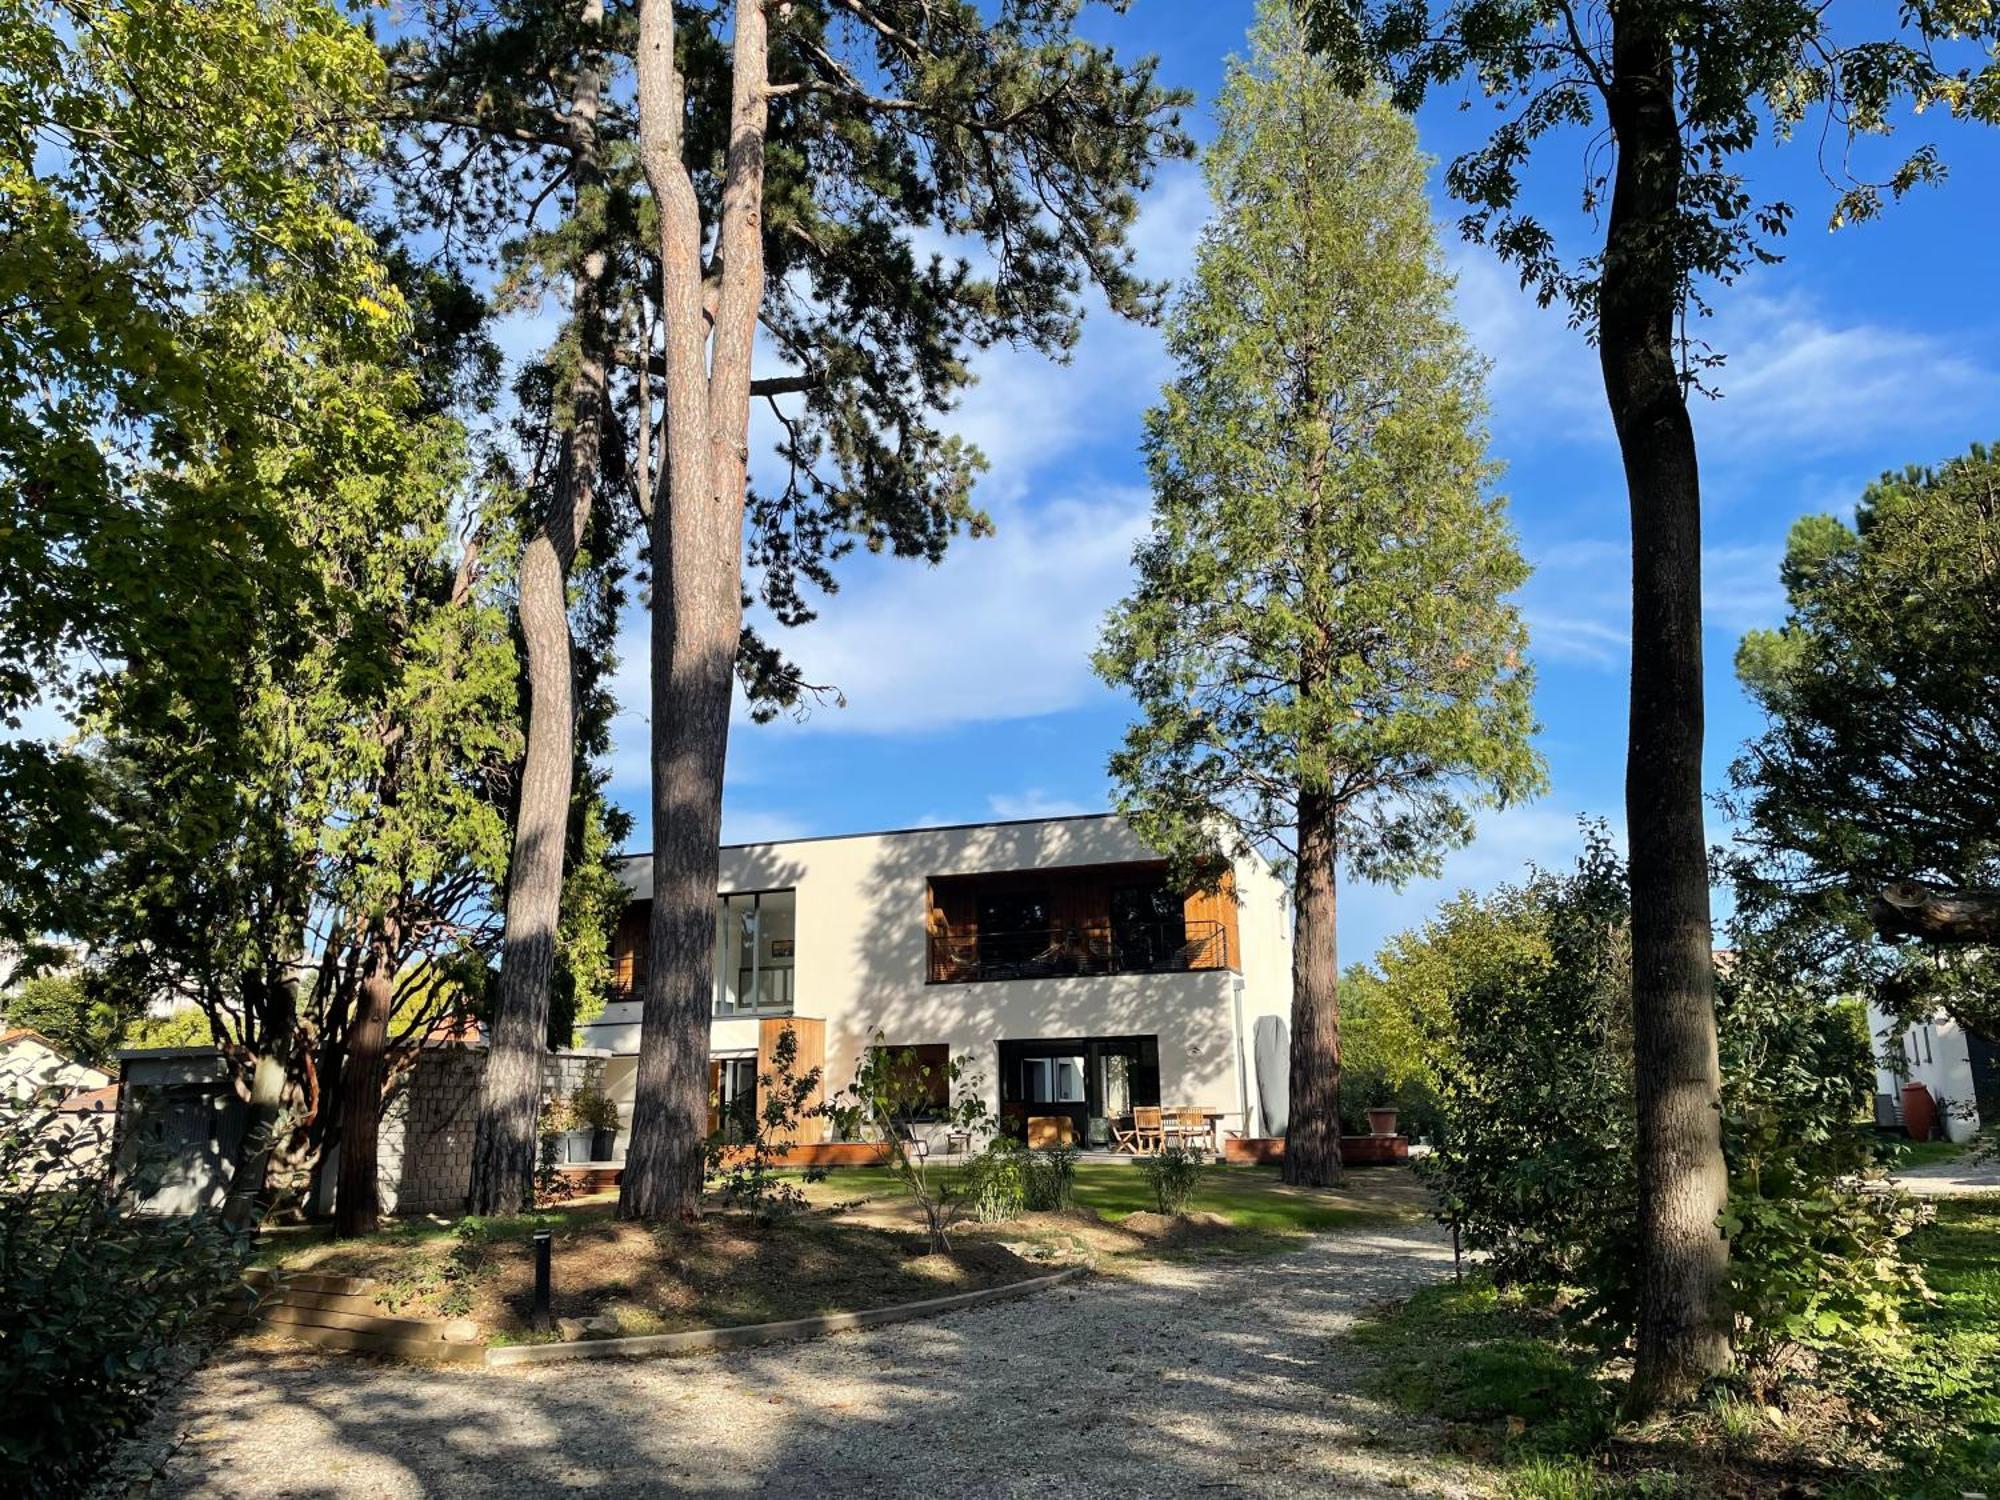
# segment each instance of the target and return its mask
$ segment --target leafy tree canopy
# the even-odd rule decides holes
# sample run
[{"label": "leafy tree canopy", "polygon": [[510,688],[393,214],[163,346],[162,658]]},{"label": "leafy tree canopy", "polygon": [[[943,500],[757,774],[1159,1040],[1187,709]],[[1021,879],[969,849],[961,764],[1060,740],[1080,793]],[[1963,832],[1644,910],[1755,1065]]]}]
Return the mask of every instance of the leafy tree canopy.
[{"label": "leafy tree canopy", "polygon": [[[228,642],[253,568],[283,578],[292,561],[281,523],[261,507],[254,454],[237,442],[238,424],[255,421],[271,389],[266,366],[274,339],[303,332],[364,343],[395,324],[400,303],[341,204],[350,182],[345,167],[370,145],[369,104],[382,72],[369,41],[336,7],[309,0],[45,0],[0,8],[0,220],[0,567],[0,721],[17,731],[34,708],[79,717],[105,676],[140,651],[178,649],[192,735],[233,711]],[[44,739],[9,737],[0,751],[0,932],[15,940],[63,925],[63,877],[89,859],[104,829],[92,819],[87,764]],[[159,509],[156,475],[199,452],[223,475],[169,515]]]},{"label": "leafy tree canopy", "polygon": [[[1740,158],[1761,141],[1803,134],[1822,142],[1887,137],[1904,117],[1929,111],[1991,123],[2000,121],[2000,66],[1990,45],[2000,32],[1993,8],[1981,0],[1922,0],[1896,8],[1894,24],[1852,27],[1809,0],[1744,0],[1686,5],[1647,2],[1620,12],[1665,49],[1686,160],[1669,217],[1640,249],[1648,264],[1692,296],[1703,279],[1727,284],[1752,263],[1770,259],[1795,210],[1784,201],[1759,202],[1744,180]],[[1434,90],[1460,81],[1479,90],[1498,116],[1486,139],[1448,164],[1445,186],[1467,209],[1460,228],[1510,261],[1544,304],[1561,300],[1581,324],[1597,320],[1600,255],[1568,256],[1524,192],[1530,158],[1547,141],[1572,144],[1584,158],[1581,207],[1593,216],[1607,205],[1614,154],[1585,148],[1624,100],[1607,4],[1548,0],[1308,0],[1315,41],[1355,88],[1387,72],[1397,104],[1412,111]],[[1823,151],[1823,165],[1837,188],[1833,224],[1872,218],[1885,202],[1945,173],[1936,144],[1925,141],[1885,164],[1879,178],[1858,175],[1853,152]]]},{"label": "leafy tree canopy", "polygon": [[1137,550],[1138,587],[1111,615],[1097,669],[1136,696],[1142,715],[1112,763],[1127,805],[1156,844],[1178,852],[1213,849],[1219,835],[1288,853],[1302,792],[1338,808],[1342,858],[1363,877],[1400,880],[1436,869],[1441,853],[1470,839],[1474,806],[1529,795],[1540,787],[1523,624],[1508,597],[1527,577],[1485,453],[1483,367],[1456,323],[1424,189],[1426,166],[1409,121],[1384,98],[1348,99],[1309,52],[1286,8],[1270,7],[1256,26],[1251,61],[1234,65],[1218,108],[1220,133],[1204,164],[1217,213],[1201,239],[1193,281],[1171,311],[1166,340],[1179,372],[1148,419],[1146,450],[1155,493],[1154,530]]},{"label": "leafy tree canopy", "polygon": [[2000,1029],[2000,972],[1986,949],[1895,949],[1876,941],[1870,903],[1890,881],[1919,880],[1951,887],[1995,887],[2000,878],[2000,455],[1977,446],[1942,466],[1885,475],[1864,492],[1851,524],[1831,515],[1809,516],[1794,524],[1781,571],[1790,610],[1781,628],[1749,632],[1737,652],[1738,676],[1767,719],[1731,768],[1730,808],[1741,821],[1734,868],[1742,911],[1832,991],[1878,990],[1893,1008],[1915,1016],[1943,1002],[1983,1032]]},{"label": "leafy tree canopy", "polygon": [[[971,382],[970,355],[1003,342],[1064,356],[1079,335],[1083,288],[1095,284],[1118,313],[1147,313],[1159,292],[1135,274],[1126,237],[1155,160],[1188,150],[1175,113],[1186,96],[1159,88],[1151,62],[1129,64],[1075,35],[1089,0],[1008,0],[993,13],[969,0],[803,0],[772,12],[762,225],[766,291],[759,314],[761,347],[777,362],[751,389],[776,434],[776,465],[760,467],[749,499],[745,589],[771,623],[800,625],[837,586],[835,563],[856,546],[935,561],[955,533],[988,529],[971,496],[983,458],[948,429],[947,415]],[[396,176],[411,212],[443,226],[455,245],[504,266],[503,296],[538,297],[562,284],[586,246],[611,255],[622,371],[659,370],[657,216],[641,181],[629,84],[637,6],[608,4],[600,31],[574,6],[429,0],[412,35],[387,49],[401,132]],[[675,33],[686,91],[686,162],[700,209],[710,299],[722,275],[716,243],[730,109],[729,4],[676,6]],[[603,177],[578,193],[568,91],[577,57],[602,45],[611,70],[596,132]],[[815,691],[753,623],[744,630],[738,668],[762,715],[805,707]],[[621,437],[606,459],[646,505],[662,443],[650,390],[634,385],[620,404]]]}]

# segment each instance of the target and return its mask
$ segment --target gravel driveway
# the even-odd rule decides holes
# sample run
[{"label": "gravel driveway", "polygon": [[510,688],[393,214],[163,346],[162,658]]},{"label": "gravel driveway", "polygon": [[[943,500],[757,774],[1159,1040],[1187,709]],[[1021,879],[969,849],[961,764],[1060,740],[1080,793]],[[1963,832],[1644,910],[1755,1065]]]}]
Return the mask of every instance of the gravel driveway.
[{"label": "gravel driveway", "polygon": [[186,1438],[152,1493],[173,1496],[399,1497],[545,1493],[914,1497],[1138,1497],[1464,1494],[1466,1481],[1449,1463],[1426,1456],[1436,1434],[1358,1393],[1366,1358],[1338,1337],[1367,1306],[1450,1274],[1450,1251],[1426,1225],[1327,1235],[1283,1256],[1145,1261],[1025,1299],[925,1322],[718,1356],[450,1372],[264,1348],[228,1351],[191,1379],[159,1420]]}]

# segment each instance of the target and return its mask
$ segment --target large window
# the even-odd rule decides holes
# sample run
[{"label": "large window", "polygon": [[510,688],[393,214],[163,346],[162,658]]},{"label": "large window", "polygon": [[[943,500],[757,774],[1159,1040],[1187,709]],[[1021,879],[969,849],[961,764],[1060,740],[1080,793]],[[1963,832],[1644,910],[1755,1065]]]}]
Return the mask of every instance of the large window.
[{"label": "large window", "polygon": [[1110,933],[1115,966],[1119,971],[1144,972],[1172,966],[1187,940],[1183,899],[1161,882],[1115,887],[1109,893]]},{"label": "large window", "polygon": [[719,900],[715,970],[715,1014],[719,1016],[791,1014],[794,1008],[796,928],[796,893],[791,890],[725,894]]},{"label": "large window", "polygon": [[1085,1082],[1086,1059],[1082,1056],[1034,1057],[1022,1060],[1023,1073],[1020,1097],[1025,1103],[1038,1104],[1051,1103],[1080,1104],[1086,1101]]}]

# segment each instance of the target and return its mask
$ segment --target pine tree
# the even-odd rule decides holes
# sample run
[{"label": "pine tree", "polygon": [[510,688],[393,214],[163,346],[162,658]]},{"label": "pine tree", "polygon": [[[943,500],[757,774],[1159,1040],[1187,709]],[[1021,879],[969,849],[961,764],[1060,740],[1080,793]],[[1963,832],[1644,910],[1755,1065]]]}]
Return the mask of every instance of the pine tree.
[{"label": "pine tree", "polygon": [[1096,665],[1104,678],[1131,691],[1141,713],[1111,765],[1125,807],[1147,838],[1192,871],[1250,847],[1276,852],[1289,867],[1296,910],[1287,1181],[1322,1185],[1339,1177],[1336,868],[1390,883],[1435,871],[1442,852],[1472,838],[1474,809],[1539,790],[1523,623],[1507,596],[1527,578],[1484,450],[1482,366],[1457,325],[1424,190],[1426,169],[1411,122],[1378,97],[1351,101],[1307,48],[1289,7],[1269,4],[1253,31],[1251,59],[1231,63],[1205,168],[1215,207],[1190,285],[1170,316],[1167,344],[1179,370],[1148,422],[1148,455],[1155,496],[1153,530],[1137,551],[1138,587],[1114,612]]},{"label": "pine tree", "polygon": [[[643,358],[663,378],[660,464],[639,486],[651,504],[653,881],[647,986],[621,1214],[648,1219],[690,1217],[699,1211],[722,782],[734,682],[780,706],[808,691],[799,673],[745,627],[746,595],[785,625],[811,618],[806,590],[832,588],[831,562],[854,545],[935,559],[960,529],[985,527],[970,498],[979,456],[938,424],[967,381],[967,354],[1002,338],[1060,356],[1077,337],[1082,286],[1094,283],[1116,313],[1146,313],[1149,288],[1132,274],[1127,234],[1155,160],[1182,147],[1173,95],[1155,86],[1152,70],[1075,36],[1086,0],[797,0],[779,7],[752,0],[705,8],[639,0],[636,45],[637,154],[655,214],[660,306]],[[748,420],[753,400],[769,400],[780,425],[784,480],[751,491]],[[968,260],[916,252],[913,229],[979,242],[991,274],[977,275]],[[753,372],[760,344],[775,351],[783,369]]]}]

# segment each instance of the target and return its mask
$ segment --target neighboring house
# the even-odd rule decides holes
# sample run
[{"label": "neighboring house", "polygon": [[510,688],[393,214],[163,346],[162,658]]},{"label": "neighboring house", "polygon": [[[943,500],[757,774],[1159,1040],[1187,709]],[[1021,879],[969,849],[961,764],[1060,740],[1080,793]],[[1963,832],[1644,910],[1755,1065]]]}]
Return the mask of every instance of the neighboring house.
[{"label": "neighboring house", "polygon": [[17,1099],[48,1089],[63,1097],[79,1091],[100,1089],[112,1083],[112,1076],[103,1070],[75,1062],[48,1039],[31,1030],[18,1028],[0,1031],[0,1090]]},{"label": "neighboring house", "polygon": [[[1215,892],[1184,892],[1170,885],[1168,866],[1115,814],[932,828],[724,847],[717,907],[709,1082],[722,1120],[748,1121],[755,1106],[756,1077],[784,1025],[800,1038],[800,1068],[823,1066],[829,1094],[845,1087],[877,1033],[893,1049],[913,1048],[927,1064],[968,1059],[1003,1130],[1019,1137],[1065,1118],[1078,1143],[1102,1143],[1108,1122],[1152,1104],[1206,1107],[1227,1130],[1259,1136],[1282,1128],[1284,1026],[1290,1008],[1291,924],[1285,889],[1261,859],[1239,860]],[[631,899],[613,944],[618,996],[578,1039],[610,1053],[605,1086],[621,1112],[615,1157],[625,1154],[640,1030],[637,991],[644,981],[652,861],[639,855],[621,863]],[[804,1138],[829,1138],[819,1121]]]},{"label": "neighboring house", "polygon": [[41,1189],[63,1186],[93,1167],[110,1148],[115,1118],[117,1091],[108,1072],[72,1060],[52,1042],[30,1029],[0,1030],[0,1093],[15,1101],[36,1101],[27,1110],[25,1123],[50,1150],[46,1159],[37,1153],[32,1168]]},{"label": "neighboring house", "polygon": [[1936,1101],[1941,1122],[1951,1141],[1964,1141],[1977,1132],[1984,1120],[2000,1117],[2000,1056],[1991,1042],[1967,1030],[1943,1011],[1922,1022],[1906,1026],[1869,1005],[1868,1023],[1878,1046],[1876,1077],[1876,1112],[1878,1124],[1902,1126],[1902,1087],[1911,1081],[1926,1086]]}]

